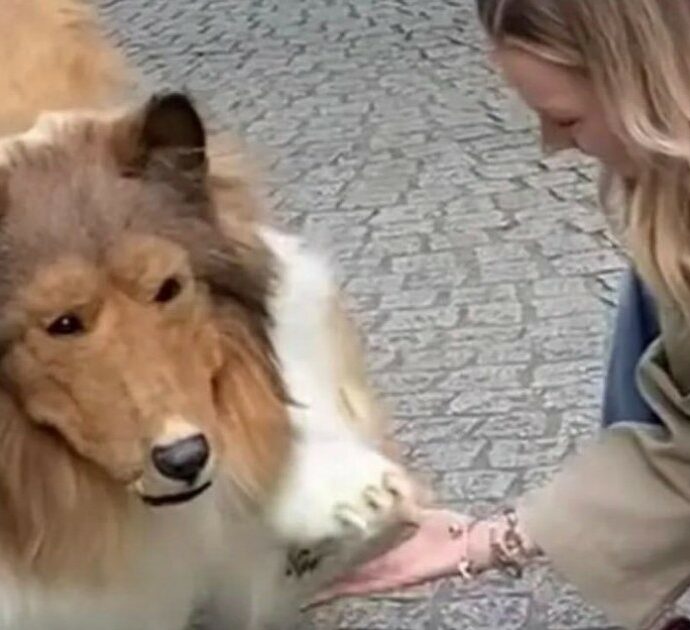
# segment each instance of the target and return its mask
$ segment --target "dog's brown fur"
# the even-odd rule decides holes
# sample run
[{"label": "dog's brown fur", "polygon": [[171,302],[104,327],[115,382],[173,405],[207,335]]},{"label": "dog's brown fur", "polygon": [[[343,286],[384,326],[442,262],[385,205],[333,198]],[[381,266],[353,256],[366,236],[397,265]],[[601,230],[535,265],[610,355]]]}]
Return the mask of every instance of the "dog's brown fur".
[{"label": "dog's brown fur", "polygon": [[[260,213],[249,181],[230,151],[214,159],[184,105],[158,108],[155,100],[146,106],[100,116],[54,118],[32,137],[0,145],[0,330],[2,385],[0,392],[0,557],[33,576],[53,581],[70,575],[96,580],[111,574],[128,537],[124,530],[146,514],[123,488],[140,474],[143,444],[152,438],[165,414],[185,412],[199,420],[248,500],[259,501],[279,475],[289,450],[288,403],[268,340],[265,301],[271,289],[270,256],[253,228]],[[4,0],[0,26],[0,133],[25,131],[43,110],[102,107],[120,101],[131,81],[126,63],[100,34],[89,10],[76,0]],[[333,302],[333,323],[343,408],[365,437],[382,442],[388,418],[369,388],[355,331],[340,302]],[[46,330],[61,314],[77,314],[89,334],[75,339],[51,336]],[[182,283],[181,294],[168,306],[155,303],[155,294],[171,276]],[[33,42],[30,52],[18,43],[27,38]]]}]

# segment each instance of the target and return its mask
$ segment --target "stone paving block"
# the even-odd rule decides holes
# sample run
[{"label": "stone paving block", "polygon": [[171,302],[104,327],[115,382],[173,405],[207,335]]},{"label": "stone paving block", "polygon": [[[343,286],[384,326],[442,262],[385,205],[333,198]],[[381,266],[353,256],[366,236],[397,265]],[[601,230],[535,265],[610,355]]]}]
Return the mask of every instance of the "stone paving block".
[{"label": "stone paving block", "polygon": [[478,440],[464,439],[451,442],[446,441],[438,442],[428,442],[414,447],[409,457],[413,465],[422,470],[441,472],[468,469],[475,465],[477,458],[487,445],[487,440]]},{"label": "stone paving block", "polygon": [[541,318],[549,318],[565,316],[581,313],[599,313],[602,305],[600,300],[589,295],[584,295],[578,296],[576,295],[572,297],[561,297],[537,299],[531,302],[537,316]]},{"label": "stone paving block", "polygon": [[461,415],[469,413],[476,414],[482,414],[513,413],[533,409],[537,403],[537,396],[528,388],[511,388],[513,389],[483,390],[476,389],[464,391],[452,398],[448,406],[449,412]]},{"label": "stone paving block", "polygon": [[534,282],[531,287],[533,294],[538,297],[543,298],[578,295],[588,295],[589,291],[586,283],[583,278],[549,278]]},{"label": "stone paving block", "polygon": [[467,366],[477,355],[477,350],[465,344],[447,343],[440,341],[434,346],[415,351],[405,351],[401,352],[398,368],[406,370],[415,369],[433,369],[446,372]]},{"label": "stone paving block", "polygon": [[591,274],[615,270],[620,270],[624,268],[625,264],[620,255],[613,251],[604,250],[569,254],[562,256],[553,263],[558,273],[565,276],[587,274]]},{"label": "stone paving block", "polygon": [[510,439],[495,440],[491,447],[488,458],[494,468],[527,469],[557,464],[570,451],[570,440],[562,438],[532,440]]},{"label": "stone paving block", "polygon": [[431,234],[428,238],[428,246],[431,251],[446,250],[462,251],[463,249],[471,251],[475,247],[480,244],[490,242],[490,237],[484,232],[466,230],[468,231],[457,231],[451,232],[447,231],[443,234]]},{"label": "stone paving block", "polygon": [[545,413],[540,411],[523,411],[510,414],[504,414],[496,415],[487,419],[474,431],[473,435],[497,438],[515,437],[521,439],[542,437],[548,428],[548,421]]},{"label": "stone paving block", "polygon": [[532,360],[534,351],[532,344],[529,340],[521,339],[515,342],[483,344],[478,351],[477,360],[477,364],[526,364]]},{"label": "stone paving block", "polygon": [[395,432],[396,437],[406,443],[416,446],[424,443],[463,439],[474,431],[482,420],[468,416],[449,416],[447,417],[439,417],[420,423],[407,423]]},{"label": "stone paving block", "polygon": [[[489,285],[468,286],[452,289],[449,293],[451,302],[458,304],[481,304],[491,302],[497,302],[506,301],[513,302],[518,300],[516,288],[515,284],[493,284]],[[467,330],[466,326],[463,330]]]},{"label": "stone paving block", "polygon": [[541,398],[543,407],[548,410],[567,410],[576,407],[585,407],[598,408],[602,399],[603,391],[599,382],[591,381],[590,382],[578,383],[558,388],[552,388],[544,392]]},{"label": "stone paving block", "polygon": [[603,357],[605,350],[607,337],[603,334],[591,334],[585,337],[561,337],[545,339],[539,343],[535,343],[535,351],[543,360],[548,362],[574,360],[586,358],[595,358],[599,360]]},{"label": "stone paving block", "polygon": [[443,630],[493,630],[499,628],[503,630],[517,630],[524,627],[528,619],[530,604],[530,598],[526,595],[510,595],[499,598],[487,595],[478,597],[469,597],[461,601],[449,603],[441,606],[439,628]]},{"label": "stone paving block", "polygon": [[488,324],[492,325],[511,324],[516,324],[522,322],[523,312],[523,305],[519,302],[495,302],[493,303],[475,304],[468,306],[466,321],[473,324]]},{"label": "stone paving block", "polygon": [[455,265],[449,268],[443,268],[435,270],[411,272],[404,277],[404,284],[407,289],[416,289],[428,287],[440,288],[455,287],[464,285],[471,270],[470,265]]},{"label": "stone paving block", "polygon": [[437,386],[439,390],[461,391],[465,389],[500,390],[518,386],[524,379],[528,368],[523,365],[499,365],[486,365],[467,367],[457,370],[440,381]]},{"label": "stone paving block", "polygon": [[536,260],[530,259],[531,260],[507,261],[493,261],[480,266],[480,272],[481,281],[485,283],[493,283],[498,282],[502,283],[509,282],[519,283],[543,277],[544,273],[543,268]]},{"label": "stone paving block", "polygon": [[562,232],[558,234],[551,234],[546,238],[539,240],[539,246],[545,257],[551,258],[560,256],[567,252],[574,252],[579,253],[591,250],[598,250],[600,246],[597,240],[588,235],[580,233],[574,233]]},{"label": "stone paving block", "polygon": [[473,469],[469,471],[457,472],[445,472],[435,487],[439,500],[450,502],[461,502],[466,505],[471,502],[484,501],[500,501],[506,496],[518,477],[516,473],[501,471],[493,469],[485,470]]}]

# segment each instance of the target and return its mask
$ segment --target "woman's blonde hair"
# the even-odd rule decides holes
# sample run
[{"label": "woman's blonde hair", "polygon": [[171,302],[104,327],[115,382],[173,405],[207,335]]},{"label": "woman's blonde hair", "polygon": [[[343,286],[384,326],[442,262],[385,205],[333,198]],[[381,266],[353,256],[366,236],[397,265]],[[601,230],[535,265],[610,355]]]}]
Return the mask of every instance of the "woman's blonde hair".
[{"label": "woman's blonde hair", "polygon": [[498,44],[518,47],[542,58],[583,73],[592,80],[597,95],[620,130],[621,137],[641,166],[633,182],[623,182],[612,173],[604,173],[605,193],[625,189],[626,200],[619,217],[634,263],[647,282],[655,288],[659,297],[670,298],[690,321],[690,47],[686,43],[690,29],[690,0],[476,0],[480,18],[492,41]]}]

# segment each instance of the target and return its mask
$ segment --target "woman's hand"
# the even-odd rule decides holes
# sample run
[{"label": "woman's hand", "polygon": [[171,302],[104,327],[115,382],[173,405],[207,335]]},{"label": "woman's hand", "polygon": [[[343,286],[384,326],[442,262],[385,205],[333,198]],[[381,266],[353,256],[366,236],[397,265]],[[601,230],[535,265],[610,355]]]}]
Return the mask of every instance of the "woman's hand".
[{"label": "woman's hand", "polygon": [[321,604],[338,597],[364,595],[406,587],[458,573],[458,565],[462,560],[464,546],[460,539],[463,535],[463,527],[469,523],[469,517],[445,510],[428,510],[422,513],[416,533],[400,545],[383,555],[368,562],[338,581],[318,596],[315,604]]},{"label": "woman's hand", "polygon": [[518,577],[523,566],[530,558],[539,553],[520,526],[514,511],[508,510],[491,518],[477,521],[468,516],[445,510],[435,509],[423,511],[418,520],[418,529],[413,535],[398,546],[349,573],[319,595],[312,605],[324,603],[338,597],[365,595],[399,589],[454,575],[469,579],[489,569],[499,569]]}]

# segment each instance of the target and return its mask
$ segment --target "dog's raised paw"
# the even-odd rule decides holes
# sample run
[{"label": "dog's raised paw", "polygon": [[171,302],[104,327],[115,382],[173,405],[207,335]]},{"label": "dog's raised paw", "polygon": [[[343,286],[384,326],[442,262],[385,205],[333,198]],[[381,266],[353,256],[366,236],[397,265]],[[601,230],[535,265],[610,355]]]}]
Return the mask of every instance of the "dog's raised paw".
[{"label": "dog's raised paw", "polygon": [[269,515],[272,525],[289,547],[315,548],[328,541],[347,555],[368,544],[370,540],[378,538],[381,534],[413,519],[417,500],[417,489],[405,470],[375,451],[353,441],[333,441],[307,445],[295,457],[295,465],[284,479],[282,488]]},{"label": "dog's raised paw", "polygon": [[379,483],[372,483],[363,488],[358,497],[354,497],[352,501],[339,503],[335,506],[334,517],[342,525],[344,537],[356,536],[364,538],[378,534],[389,525],[410,521],[414,521],[415,503],[415,492],[411,483],[402,472],[393,470],[382,473]]},{"label": "dog's raised paw", "polygon": [[[306,586],[316,583],[380,552],[387,547],[416,521],[416,489],[403,470],[396,469],[385,460],[379,460],[380,467],[374,474],[356,479],[348,478],[348,483],[331,486],[330,503],[320,505],[324,508],[330,505],[329,512],[318,517],[313,511],[304,531],[310,534],[304,536],[301,543],[293,543],[287,550],[284,573],[289,580]],[[360,482],[356,487],[351,482],[356,480]]]}]

